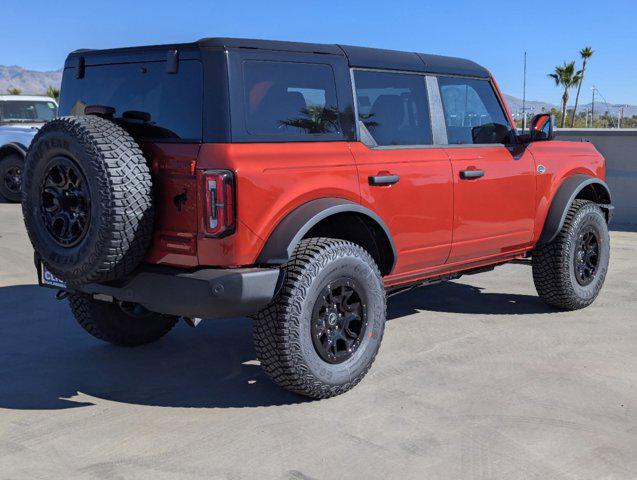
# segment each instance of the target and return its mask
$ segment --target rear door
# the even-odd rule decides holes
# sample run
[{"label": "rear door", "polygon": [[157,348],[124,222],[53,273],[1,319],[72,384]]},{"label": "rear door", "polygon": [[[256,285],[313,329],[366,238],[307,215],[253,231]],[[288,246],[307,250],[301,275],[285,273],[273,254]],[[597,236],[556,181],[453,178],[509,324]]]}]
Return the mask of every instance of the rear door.
[{"label": "rear door", "polygon": [[452,232],[453,198],[450,161],[442,146],[435,146],[430,119],[429,102],[425,76],[420,74],[354,69],[352,75],[356,97],[359,134],[363,142],[352,143],[351,148],[357,164],[363,204],[380,215],[391,231],[398,254],[397,262],[392,277],[408,277],[445,263],[450,252]]},{"label": "rear door", "polygon": [[438,82],[443,106],[449,153],[453,170],[454,198],[453,242],[448,264],[497,256],[507,252],[523,249],[530,244],[533,233],[535,205],[535,162],[530,152],[518,146],[507,145],[513,140],[512,127],[490,80],[464,77],[438,76]]}]

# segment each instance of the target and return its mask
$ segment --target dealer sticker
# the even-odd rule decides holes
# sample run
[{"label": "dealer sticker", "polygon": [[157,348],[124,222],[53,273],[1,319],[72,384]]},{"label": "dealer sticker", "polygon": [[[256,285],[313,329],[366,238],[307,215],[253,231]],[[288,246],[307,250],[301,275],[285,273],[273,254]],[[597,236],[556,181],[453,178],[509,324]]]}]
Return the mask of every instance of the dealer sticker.
[{"label": "dealer sticker", "polygon": [[67,287],[66,283],[55,276],[54,274],[50,272],[44,264],[41,264],[41,281],[43,285],[59,288],[66,289]]}]

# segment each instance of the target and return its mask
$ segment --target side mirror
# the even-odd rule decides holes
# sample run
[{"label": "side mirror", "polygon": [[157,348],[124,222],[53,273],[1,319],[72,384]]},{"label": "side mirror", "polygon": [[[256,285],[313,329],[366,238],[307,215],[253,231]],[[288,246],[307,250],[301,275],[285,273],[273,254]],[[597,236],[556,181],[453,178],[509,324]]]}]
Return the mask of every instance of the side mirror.
[{"label": "side mirror", "polygon": [[555,116],[551,114],[538,114],[533,117],[530,128],[530,142],[553,140],[555,137]]}]

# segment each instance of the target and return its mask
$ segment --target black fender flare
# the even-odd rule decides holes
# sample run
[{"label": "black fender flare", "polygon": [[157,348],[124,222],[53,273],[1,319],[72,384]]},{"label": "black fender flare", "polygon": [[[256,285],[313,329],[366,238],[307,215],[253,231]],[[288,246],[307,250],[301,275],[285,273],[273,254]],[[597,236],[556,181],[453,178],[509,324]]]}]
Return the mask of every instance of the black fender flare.
[{"label": "black fender flare", "polygon": [[579,193],[585,188],[590,185],[595,185],[602,189],[607,196],[608,201],[599,205],[607,211],[607,219],[609,222],[612,213],[613,207],[611,203],[611,194],[608,185],[600,179],[583,174],[577,174],[568,178],[561,184],[556,193],[549,208],[542,232],[538,241],[538,245],[543,245],[551,242],[557,235],[563,226],[569,209]]},{"label": "black fender flare", "polygon": [[397,258],[397,252],[389,229],[380,217],[373,211],[361,205],[342,198],[332,198],[328,197],[310,201],[296,208],[280,221],[268,238],[257,259],[257,264],[269,264],[280,265],[285,263],[290,259],[295,248],[308,231],[321,221],[335,214],[350,212],[367,216],[383,230],[391,246],[393,257],[392,270]]},{"label": "black fender flare", "polygon": [[0,147],[0,158],[2,158],[10,153],[17,153],[21,155],[23,159],[26,158],[27,152],[27,147],[19,143],[15,142],[12,142],[5,144]]}]

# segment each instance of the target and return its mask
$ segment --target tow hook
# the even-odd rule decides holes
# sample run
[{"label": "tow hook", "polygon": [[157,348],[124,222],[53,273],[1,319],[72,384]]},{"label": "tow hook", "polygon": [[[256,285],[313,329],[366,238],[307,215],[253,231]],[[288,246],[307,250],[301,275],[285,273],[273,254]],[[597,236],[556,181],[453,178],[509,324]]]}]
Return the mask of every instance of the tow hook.
[{"label": "tow hook", "polygon": [[195,318],[185,317],[181,317],[182,320],[186,322],[186,324],[193,328],[197,327],[200,323],[202,320],[202,318],[194,317]]}]

